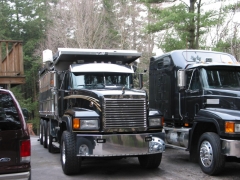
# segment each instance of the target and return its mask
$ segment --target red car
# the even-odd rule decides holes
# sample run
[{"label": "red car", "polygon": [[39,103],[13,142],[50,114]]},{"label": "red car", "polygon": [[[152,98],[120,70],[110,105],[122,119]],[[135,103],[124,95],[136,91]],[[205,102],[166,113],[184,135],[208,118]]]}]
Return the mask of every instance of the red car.
[{"label": "red car", "polygon": [[24,179],[31,180],[31,147],[30,136],[20,105],[11,91],[0,88],[0,180],[7,179]]}]

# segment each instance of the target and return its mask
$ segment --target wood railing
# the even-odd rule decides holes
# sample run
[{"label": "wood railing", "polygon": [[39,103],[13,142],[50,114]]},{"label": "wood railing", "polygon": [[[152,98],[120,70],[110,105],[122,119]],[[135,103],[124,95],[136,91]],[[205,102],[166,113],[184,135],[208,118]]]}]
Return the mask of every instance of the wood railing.
[{"label": "wood railing", "polygon": [[13,85],[17,85],[25,83],[24,67],[23,62],[23,54],[22,41],[8,40],[0,40],[0,85],[4,84],[5,85],[9,86]]}]

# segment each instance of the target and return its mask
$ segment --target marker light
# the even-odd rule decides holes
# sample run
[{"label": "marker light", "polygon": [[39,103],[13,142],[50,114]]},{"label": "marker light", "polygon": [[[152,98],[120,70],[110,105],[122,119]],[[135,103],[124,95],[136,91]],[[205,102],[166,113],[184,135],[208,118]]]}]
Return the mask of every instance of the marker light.
[{"label": "marker light", "polygon": [[235,131],[235,123],[233,122],[225,122],[225,133],[234,133]]},{"label": "marker light", "polygon": [[74,118],[73,121],[73,129],[79,129],[80,127],[80,119],[78,118]]}]

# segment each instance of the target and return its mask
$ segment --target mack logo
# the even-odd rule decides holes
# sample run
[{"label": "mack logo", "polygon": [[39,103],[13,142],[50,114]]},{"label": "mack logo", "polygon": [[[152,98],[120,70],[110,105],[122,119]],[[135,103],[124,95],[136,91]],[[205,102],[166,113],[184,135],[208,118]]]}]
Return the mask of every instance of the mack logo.
[{"label": "mack logo", "polygon": [[149,142],[152,141],[152,137],[145,137],[145,142]]},{"label": "mack logo", "polygon": [[4,157],[6,158],[2,158],[1,157],[0,162],[8,162],[12,159],[10,158]]},{"label": "mack logo", "polygon": [[106,139],[97,139],[97,143],[106,143]]}]

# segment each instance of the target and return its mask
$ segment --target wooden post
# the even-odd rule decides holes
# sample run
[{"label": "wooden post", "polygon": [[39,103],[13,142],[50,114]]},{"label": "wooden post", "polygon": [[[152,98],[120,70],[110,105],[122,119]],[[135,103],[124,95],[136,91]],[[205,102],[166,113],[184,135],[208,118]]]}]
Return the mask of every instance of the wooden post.
[{"label": "wooden post", "polygon": [[0,40],[0,74],[1,76],[1,72],[2,62],[2,42]]},{"label": "wooden post", "polygon": [[35,137],[35,134],[33,130],[33,124],[31,123],[27,123],[27,125],[30,135],[34,135]]},{"label": "wooden post", "polygon": [[[6,42],[6,70],[9,66],[9,57],[8,46],[8,42]],[[5,73],[6,77],[8,75],[6,71]]]}]

